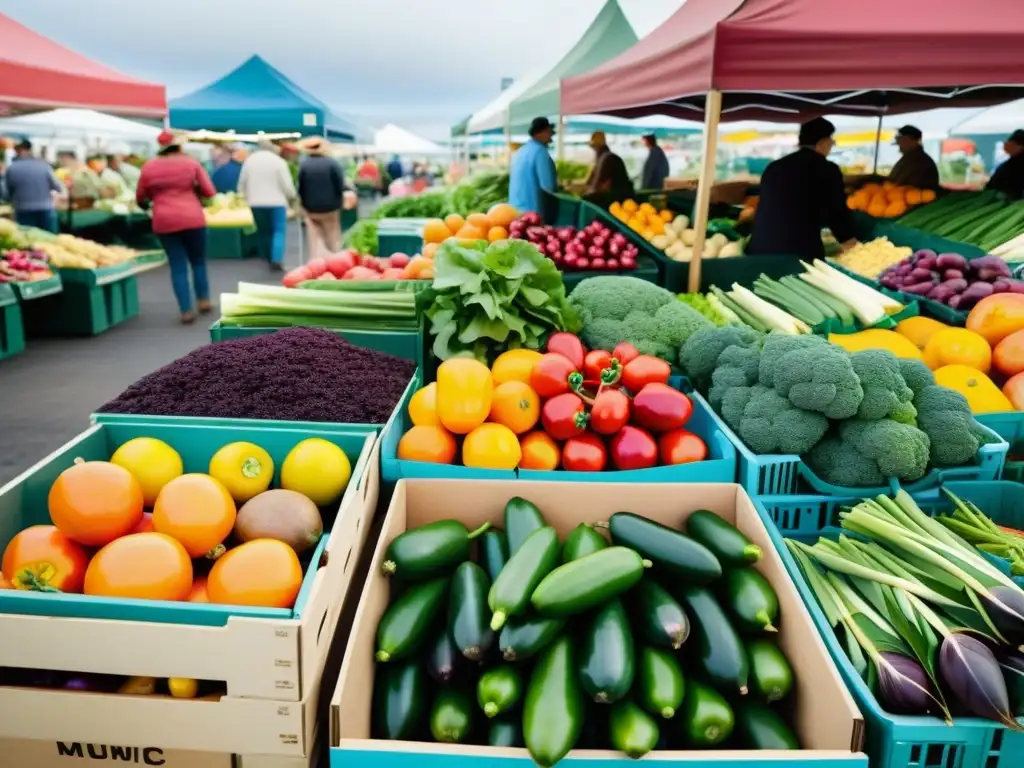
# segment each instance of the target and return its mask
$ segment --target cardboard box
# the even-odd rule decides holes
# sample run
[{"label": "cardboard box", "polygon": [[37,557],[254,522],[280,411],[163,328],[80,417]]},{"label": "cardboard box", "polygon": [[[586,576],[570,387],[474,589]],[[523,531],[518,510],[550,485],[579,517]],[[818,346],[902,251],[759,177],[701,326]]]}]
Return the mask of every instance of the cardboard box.
[{"label": "cardboard box", "polygon": [[[331,763],[334,768],[366,767],[381,768],[414,764],[419,768],[454,768],[483,760],[489,766],[533,765],[526,750],[370,739],[371,700],[375,670],[373,659],[376,627],[389,602],[389,581],[379,573],[388,544],[401,532],[441,519],[456,518],[472,529],[488,521],[500,526],[507,499],[521,495],[537,505],[562,539],[580,522],[601,522],[617,511],[632,511],[676,528],[696,509],[710,509],[735,525],[765,552],[758,566],[779,595],[781,621],[778,642],[794,667],[796,682],[793,695],[796,730],[805,749],[799,752],[738,752],[658,751],[644,759],[656,762],[738,766],[762,760],[777,766],[827,766],[831,768],[867,768],[867,757],[862,753],[863,721],[783,565],[749,496],[735,484],[601,484],[515,481],[402,480],[397,483],[355,617],[354,625],[331,705]],[[568,765],[624,766],[632,762],[622,754],[609,751],[576,750],[564,761]]]},{"label": "cardboard box", "polygon": [[[139,696],[0,686],[0,739],[28,739],[45,742],[143,746],[159,745],[161,749],[303,758],[311,755],[321,677],[338,620],[371,525],[379,493],[379,451],[372,435],[367,438],[367,470],[357,481],[357,491],[340,510],[327,546],[328,564],[318,570],[307,609],[301,620],[279,622],[251,619],[230,622],[225,628],[0,615],[0,650],[22,651],[17,666],[39,669],[77,669],[62,662],[62,641],[98,658],[82,671],[223,680],[228,674],[259,676],[270,682],[288,675],[289,684],[281,687],[284,694],[303,689],[302,701],[234,696],[229,694],[217,700],[185,700],[162,696]],[[109,656],[97,652],[105,647],[114,650]],[[231,669],[217,665],[228,658]],[[2,756],[0,766],[8,767]]]}]

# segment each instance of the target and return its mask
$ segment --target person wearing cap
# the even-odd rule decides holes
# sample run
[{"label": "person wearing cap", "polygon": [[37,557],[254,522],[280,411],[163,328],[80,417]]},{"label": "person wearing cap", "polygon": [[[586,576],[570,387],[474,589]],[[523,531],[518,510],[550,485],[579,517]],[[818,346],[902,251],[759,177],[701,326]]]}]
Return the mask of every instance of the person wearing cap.
[{"label": "person wearing cap", "polygon": [[556,190],[557,178],[555,164],[548,149],[555,133],[554,125],[544,116],[533,119],[529,129],[530,140],[512,154],[510,166],[509,195],[509,202],[520,213],[530,212],[541,213],[542,203],[542,191],[552,193]]},{"label": "person wearing cap", "polygon": [[[183,152],[184,136],[165,129],[158,137],[159,154],[143,166],[136,192],[136,199],[141,208],[152,207],[152,230],[159,239],[168,259],[172,285],[183,323],[190,325],[196,318],[193,302],[193,289],[199,313],[206,314],[212,310],[206,263],[206,222],[201,197],[213,197],[216,191],[206,171],[198,161]],[[192,280],[189,285],[190,267]]]},{"label": "person wearing cap", "polygon": [[328,143],[320,137],[313,137],[305,142],[303,147],[308,155],[300,164],[298,179],[298,195],[306,216],[307,231],[309,235],[310,253],[313,258],[324,257],[337,252],[341,249],[341,212],[344,190],[344,177],[340,164],[328,154]]},{"label": "person wearing cap", "polygon": [[1013,198],[1019,198],[1024,197],[1024,129],[1016,129],[1002,145],[1009,158],[997,167],[986,185],[986,189],[1001,192]]},{"label": "person wearing cap", "polygon": [[276,146],[271,141],[261,140],[257,151],[253,152],[242,165],[238,185],[238,191],[250,205],[261,238],[266,238],[269,246],[270,271],[283,271],[286,246],[288,206],[296,199],[297,195],[289,166],[281,156]]},{"label": "person wearing cap", "polygon": [[237,191],[240,176],[242,167],[242,163],[237,159],[231,147],[223,145],[215,145],[213,149],[214,169],[211,174],[211,179],[218,193],[233,193]]},{"label": "person wearing cap", "polygon": [[623,159],[608,148],[605,132],[596,130],[592,135],[589,144],[595,153],[595,163],[586,181],[587,189],[586,194],[609,193],[618,200],[627,199],[635,193]]},{"label": "person wearing cap", "polygon": [[26,139],[15,145],[15,158],[3,176],[3,186],[14,210],[16,222],[21,225],[33,227],[55,233],[59,232],[54,195],[65,195],[65,187],[59,180],[50,165],[40,158],[33,156],[31,142]]},{"label": "person wearing cap", "polygon": [[856,244],[853,216],[847,205],[842,172],[838,166],[826,159],[834,146],[834,124],[822,118],[816,118],[800,126],[798,151],[769,163],[761,179],[759,203],[755,215],[752,235],[746,250],[747,254],[791,254],[796,258],[807,260],[824,257],[821,230],[828,227],[845,250]]},{"label": "person wearing cap", "polygon": [[649,152],[644,164],[641,179],[641,188],[659,190],[663,188],[665,180],[669,176],[670,170],[668,159],[663,149],[658,145],[656,135],[651,133],[643,136],[643,141]]},{"label": "person wearing cap", "polygon": [[939,173],[935,161],[926,153],[922,144],[923,133],[916,127],[909,124],[899,129],[894,142],[899,148],[901,156],[889,173],[888,180],[897,185],[935,190],[939,189]]}]

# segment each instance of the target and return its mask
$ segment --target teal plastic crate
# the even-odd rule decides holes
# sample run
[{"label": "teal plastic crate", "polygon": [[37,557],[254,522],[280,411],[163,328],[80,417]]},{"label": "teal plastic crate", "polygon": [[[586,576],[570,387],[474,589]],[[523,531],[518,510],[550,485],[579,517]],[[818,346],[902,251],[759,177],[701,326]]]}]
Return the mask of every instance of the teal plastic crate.
[{"label": "teal plastic crate", "polygon": [[577,227],[585,226],[586,222],[580,224],[580,212],[582,208],[582,200],[562,193],[552,193],[542,190],[541,209],[541,217],[546,224],[558,227],[567,226]]},{"label": "teal plastic crate", "polygon": [[206,230],[207,246],[207,258],[212,259],[242,259],[255,258],[261,256],[261,241],[253,226],[244,228],[238,227],[208,226]]},{"label": "teal plastic crate", "polygon": [[820,335],[839,334],[849,334],[858,332],[869,328],[891,330],[900,322],[909,318],[919,316],[920,312],[919,303],[915,300],[909,302],[902,310],[891,315],[887,315],[871,326],[865,326],[855,317],[853,326],[842,325],[837,318],[829,318],[823,323],[813,328],[813,332]]},{"label": "teal plastic crate", "polygon": [[389,256],[399,252],[411,256],[422,253],[424,243],[423,238],[423,229],[426,219],[381,219],[378,224],[378,256]]},{"label": "teal plastic crate", "polygon": [[[1024,733],[1015,733],[989,720],[956,717],[952,727],[935,717],[893,715],[883,711],[867,686],[854,669],[830,626],[796,562],[783,542],[784,537],[813,542],[821,535],[838,535],[838,513],[841,507],[858,502],[861,497],[777,496],[757,499],[755,504],[765,521],[772,539],[820,634],[866,721],[866,749],[872,768],[1018,768],[1024,764]],[[953,493],[976,504],[997,523],[1016,527],[1024,525],[1024,487],[1007,482],[953,482],[945,485]],[[923,510],[932,515],[947,511],[952,507],[936,489],[926,494],[915,494],[915,498]]]},{"label": "teal plastic crate", "polygon": [[0,285],[0,361],[25,351],[25,336],[21,308],[13,289],[6,282]]},{"label": "teal plastic crate", "polygon": [[[420,749],[410,749],[409,743],[396,742],[394,748],[389,749],[386,742],[374,742],[374,749],[355,749],[348,743],[330,748],[330,768],[407,768],[412,762],[419,768],[535,768],[536,764],[525,749],[500,749],[468,746],[448,749],[432,744]],[[657,751],[645,756],[645,763],[666,768],[748,768],[761,765],[771,768],[868,768],[868,761],[862,753],[825,752],[821,755],[797,751],[785,754],[793,756],[762,761],[755,757],[755,753],[734,751],[717,755],[712,759],[691,758],[675,760],[659,759]],[[621,753],[600,751],[580,754],[572,752],[557,764],[561,768],[621,768],[634,767],[639,763]]]},{"label": "teal plastic crate", "polygon": [[23,313],[28,334],[44,336],[95,336],[138,315],[140,311],[137,278],[134,274],[135,265],[129,263],[93,270],[59,269],[63,288],[59,294],[38,298],[23,305]]},{"label": "teal plastic crate", "polygon": [[54,295],[61,293],[62,289],[62,283],[60,274],[56,273],[47,279],[29,282],[16,282],[10,284],[18,298],[22,301],[27,301]]},{"label": "teal plastic crate", "polygon": [[[343,507],[357,491],[368,464],[375,434],[334,425],[334,429],[294,424],[291,428],[265,429],[248,425],[198,425],[177,423],[136,421],[131,423],[103,423],[94,425],[0,489],[0,547],[4,547],[20,531],[31,525],[50,524],[47,499],[51,487],[59,475],[79,458],[89,461],[106,461],[120,445],[135,437],[152,437],[165,441],[181,454],[185,472],[206,472],[212,455],[226,444],[238,441],[252,442],[264,448],[275,461],[275,488],[279,481],[280,465],[293,447],[306,438],[320,436],[344,450],[352,465],[352,477],[338,507]],[[217,627],[226,625],[233,617],[292,619],[301,615],[317,574],[318,567],[308,567],[294,608],[286,609],[99,597],[76,594],[50,594],[11,590],[0,590],[0,613],[52,617],[183,624]],[[329,527],[309,559],[309,563],[319,563],[331,533]],[[10,660],[2,659],[0,664],[11,664]]]},{"label": "teal plastic crate", "polygon": [[[394,413],[381,434],[382,476],[385,482],[392,483],[401,479],[420,478],[572,481],[577,482],[629,482],[642,483],[675,482],[731,483],[736,481],[736,451],[726,437],[717,429],[711,408],[699,394],[691,393],[693,413],[686,427],[704,439],[708,449],[708,458],[701,462],[672,466],[660,466],[642,470],[620,471],[582,472],[526,470],[496,470],[469,468],[462,466],[400,460],[397,455],[399,440],[412,425],[407,413],[408,401],[416,389],[412,389]],[[682,380],[678,378],[672,382],[682,389]]]}]

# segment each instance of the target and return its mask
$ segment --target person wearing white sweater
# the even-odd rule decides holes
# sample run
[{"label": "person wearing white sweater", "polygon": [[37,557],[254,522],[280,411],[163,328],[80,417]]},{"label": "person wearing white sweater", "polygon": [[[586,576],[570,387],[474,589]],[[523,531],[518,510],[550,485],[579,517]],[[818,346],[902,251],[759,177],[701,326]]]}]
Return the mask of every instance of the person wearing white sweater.
[{"label": "person wearing white sweater", "polygon": [[261,141],[258,150],[252,153],[243,163],[239,178],[238,191],[250,205],[261,239],[266,237],[270,248],[270,269],[282,272],[286,246],[287,209],[297,195],[288,165],[272,142]]}]

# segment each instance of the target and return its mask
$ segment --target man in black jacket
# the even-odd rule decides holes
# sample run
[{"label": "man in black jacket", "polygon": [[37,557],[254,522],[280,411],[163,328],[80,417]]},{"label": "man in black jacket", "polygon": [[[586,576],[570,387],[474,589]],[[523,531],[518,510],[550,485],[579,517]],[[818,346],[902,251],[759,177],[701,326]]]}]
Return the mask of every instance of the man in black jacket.
[{"label": "man in black jacket", "polygon": [[338,252],[341,248],[341,231],[340,218],[344,189],[343,171],[339,163],[327,154],[328,143],[318,136],[305,141],[303,147],[309,155],[300,164],[298,180],[298,195],[306,216],[311,258],[322,257]]},{"label": "man in black jacket", "polygon": [[843,177],[839,167],[826,159],[834,145],[834,125],[823,118],[815,118],[801,126],[799,137],[800,148],[795,152],[769,164],[762,176],[760,198],[755,216],[753,234],[746,250],[748,254],[790,254],[805,260],[824,257],[821,230],[828,227],[845,250],[856,244],[853,216],[847,206]]},{"label": "man in black jacket", "polygon": [[1024,129],[1019,129],[1014,131],[1004,143],[1003,148],[1009,156],[1007,160],[997,167],[989,180],[986,189],[1002,192],[1013,198],[1018,199],[1024,196]]},{"label": "man in black jacket", "polygon": [[923,134],[916,126],[906,125],[898,130],[895,141],[899,148],[901,156],[890,172],[888,180],[894,184],[925,189],[937,190],[939,186],[939,172],[935,161],[926,153],[922,144]]}]

